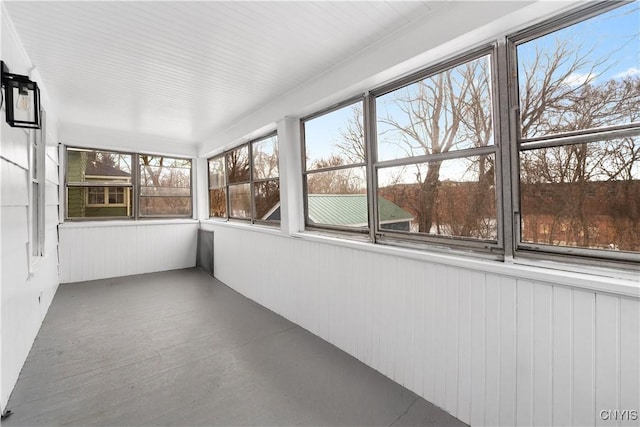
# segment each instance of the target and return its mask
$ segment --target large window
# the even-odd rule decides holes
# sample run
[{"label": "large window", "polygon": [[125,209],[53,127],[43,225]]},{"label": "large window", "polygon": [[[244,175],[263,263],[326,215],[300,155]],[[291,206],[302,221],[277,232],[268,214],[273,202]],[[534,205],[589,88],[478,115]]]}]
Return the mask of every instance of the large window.
[{"label": "large window", "polygon": [[226,218],[227,216],[226,178],[225,171],[225,161],[224,154],[223,154],[208,160],[209,178],[209,217]]},{"label": "large window", "polygon": [[308,229],[328,228],[351,232],[368,232],[372,242],[466,249],[492,257],[532,256],[555,257],[562,255],[585,262],[638,261],[640,250],[640,42],[639,33],[640,1],[591,4],[479,49],[371,91],[361,101],[352,101],[302,119],[303,172],[306,225]]},{"label": "large window", "polygon": [[[434,236],[497,243],[498,233],[496,182],[495,183],[497,147],[494,142],[494,130],[492,80],[492,53],[486,51],[477,55],[456,61],[400,86],[394,86],[375,94],[377,161],[375,165],[377,181],[377,218],[376,229],[381,236],[409,237],[426,239]],[[389,204],[393,204],[406,213],[404,222],[389,223],[385,217]]]},{"label": "large window", "polygon": [[256,223],[277,224],[280,220],[280,193],[278,164],[279,158],[277,135],[273,134],[247,143],[225,152],[208,160],[209,192],[209,217],[214,218],[226,218],[246,220]]},{"label": "large window", "polygon": [[66,218],[71,219],[109,219],[143,217],[192,217],[191,177],[191,160],[141,154],[77,148],[66,148]]},{"label": "large window", "polygon": [[170,158],[163,156],[146,155],[139,155],[139,175],[140,179],[139,208],[139,216],[144,217],[162,216],[191,217],[192,213],[191,180],[191,160],[185,159]]},{"label": "large window", "polygon": [[302,120],[302,134],[304,138],[304,175],[305,197],[305,219],[307,227],[330,228],[366,232],[369,228],[369,206],[367,194],[367,176],[366,172],[367,160],[365,145],[363,113],[363,99],[341,106]]},{"label": "large window", "polygon": [[513,125],[518,130],[516,143],[519,148],[519,248],[526,250],[605,256],[624,258],[624,253],[640,252],[640,46],[638,38],[639,6],[637,1],[576,23],[568,20],[524,33],[512,39],[513,71],[517,76],[517,95],[512,102],[518,106],[519,114]]}]

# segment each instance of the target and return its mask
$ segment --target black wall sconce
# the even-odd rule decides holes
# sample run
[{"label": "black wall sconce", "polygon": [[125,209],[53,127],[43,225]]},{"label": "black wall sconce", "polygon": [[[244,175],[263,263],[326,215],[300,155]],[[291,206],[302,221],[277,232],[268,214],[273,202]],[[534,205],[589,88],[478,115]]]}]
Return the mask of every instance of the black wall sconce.
[{"label": "black wall sconce", "polygon": [[23,128],[40,129],[41,125],[40,102],[40,93],[36,82],[31,81],[27,76],[9,73],[8,66],[1,60],[1,83],[4,88],[4,93],[6,116],[6,121],[10,126]]}]

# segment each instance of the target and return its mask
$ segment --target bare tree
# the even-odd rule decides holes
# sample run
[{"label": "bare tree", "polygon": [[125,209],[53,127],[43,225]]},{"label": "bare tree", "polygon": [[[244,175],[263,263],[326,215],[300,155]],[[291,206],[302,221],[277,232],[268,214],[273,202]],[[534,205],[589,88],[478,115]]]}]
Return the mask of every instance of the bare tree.
[{"label": "bare tree", "polygon": [[334,144],[350,163],[366,163],[366,149],[364,133],[363,114],[361,104],[356,104],[350,108],[352,108],[352,114],[350,120],[346,123],[346,127],[340,131],[341,140]]},{"label": "bare tree", "polygon": [[[395,97],[389,101],[390,106],[385,114],[378,117],[378,122],[386,128],[378,134],[383,138],[382,143],[393,143],[407,156],[440,154],[459,148],[483,147],[491,143],[493,139],[491,108],[491,96],[490,77],[487,59],[483,58],[440,73],[420,81],[396,93]],[[438,214],[441,160],[429,163],[424,177],[420,168],[416,174],[420,187],[411,207],[417,214],[419,232],[430,233],[435,222],[436,232],[440,232],[440,218]],[[477,176],[485,176],[488,170],[494,170],[485,157],[478,165]],[[467,223],[460,232],[469,235],[477,220],[469,216],[462,221]],[[471,204],[483,203],[486,198],[486,192],[479,188]],[[492,179],[482,183],[486,189],[494,183]],[[478,209],[470,209],[471,214],[478,216]],[[451,218],[443,220],[451,223]]]},{"label": "bare tree", "polygon": [[[326,171],[320,171],[307,174],[307,185],[309,194],[362,194],[366,192],[366,184],[363,176],[358,175],[359,167],[346,167],[348,168]],[[332,155],[326,159],[319,159],[314,162],[313,169],[317,169],[340,166],[344,166],[344,159],[338,155]]]}]

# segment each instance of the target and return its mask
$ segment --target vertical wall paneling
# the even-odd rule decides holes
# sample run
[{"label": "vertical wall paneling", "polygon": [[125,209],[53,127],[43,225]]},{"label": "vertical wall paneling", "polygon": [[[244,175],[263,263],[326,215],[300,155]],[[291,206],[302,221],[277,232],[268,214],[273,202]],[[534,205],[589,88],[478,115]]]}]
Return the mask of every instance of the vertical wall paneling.
[{"label": "vertical wall paneling", "polygon": [[421,283],[425,285],[425,302],[424,306],[426,311],[425,322],[425,333],[424,337],[425,347],[424,368],[423,385],[424,395],[430,402],[435,402],[436,366],[435,335],[436,329],[436,296],[435,292],[436,286],[436,269],[431,265],[425,265],[422,269],[424,273]]},{"label": "vertical wall paneling", "polygon": [[414,353],[412,375],[413,382],[410,387],[420,395],[425,395],[424,383],[426,358],[425,353],[426,342],[425,338],[426,330],[427,309],[426,300],[426,288],[424,268],[417,264],[413,271],[413,290],[410,296],[413,295],[413,325],[412,338]]},{"label": "vertical wall paneling", "polygon": [[[640,345],[638,342],[640,335],[640,306],[637,301],[624,299],[620,299],[619,338],[620,336],[619,359],[620,372],[619,395],[619,409],[630,409],[637,408],[640,417]],[[622,425],[637,426],[639,422],[628,418],[621,423]],[[598,408],[599,410],[608,408]]]},{"label": "vertical wall paneling", "polygon": [[500,404],[499,398],[500,394],[500,376],[501,356],[500,351],[501,347],[500,332],[501,319],[500,306],[501,297],[500,292],[500,285],[494,280],[494,276],[489,275],[487,278],[485,298],[485,347],[486,351],[485,366],[485,404],[484,411],[485,415],[483,424],[488,425],[498,425]]},{"label": "vertical wall paneling", "polygon": [[[619,409],[620,373],[619,358],[618,354],[620,347],[619,337],[620,327],[619,323],[620,317],[620,298],[604,295],[596,295],[596,327],[595,331],[596,343],[595,368],[597,389],[596,390],[596,408],[598,412],[603,409]],[[597,413],[596,420],[596,425],[611,425],[611,420],[603,420]]]},{"label": "vertical wall paneling", "polygon": [[491,280],[499,282],[500,290],[500,350],[499,419],[499,425],[515,425],[516,421],[516,395],[517,389],[516,378],[516,353],[517,349],[516,330],[517,301],[516,299],[517,281],[509,277],[497,277],[491,276]]},{"label": "vertical wall paneling", "polygon": [[572,338],[571,340],[573,316],[572,290],[567,288],[555,286],[553,290],[553,310],[552,365],[553,378],[552,395],[552,425],[562,426],[567,425],[572,425],[572,375],[573,369]]},{"label": "vertical wall paneling", "polygon": [[573,347],[572,398],[573,420],[574,425],[594,425],[596,416],[595,399],[595,356],[594,352],[595,346],[595,314],[594,310],[595,302],[595,294],[577,290],[573,290],[573,324],[572,339]]},{"label": "vertical wall paneling", "polygon": [[458,345],[458,353],[459,357],[458,364],[457,399],[457,413],[459,418],[469,420],[471,408],[471,359],[472,355],[471,351],[471,306],[472,302],[471,297],[471,276],[470,272],[464,271],[459,271],[458,292],[458,320],[459,324]]},{"label": "vertical wall paneling", "polygon": [[446,316],[446,293],[447,287],[443,285],[446,278],[446,267],[441,265],[434,265],[435,274],[434,281],[435,290],[434,295],[434,321],[433,319],[434,333],[433,347],[434,373],[433,379],[434,387],[433,403],[440,407],[445,407],[446,403],[446,362],[447,358],[445,353],[447,333]]},{"label": "vertical wall paneling", "polygon": [[486,382],[485,381],[487,348],[486,331],[487,330],[485,309],[486,305],[486,285],[485,283],[486,275],[476,272],[470,272],[469,277],[471,285],[470,290],[471,345],[470,352],[471,359],[470,408],[470,413],[468,422],[474,425],[483,425],[485,421]]},{"label": "vertical wall paneling", "polygon": [[92,227],[85,223],[80,226],[61,226],[59,232],[60,244],[60,279],[62,283],[83,281],[183,268],[195,267],[195,258],[196,240],[198,224],[194,222],[160,223],[100,224]]},{"label": "vertical wall paneling", "polygon": [[449,408],[453,413],[457,413],[458,381],[459,341],[459,330],[460,326],[459,317],[459,282],[458,284],[459,275],[457,269],[447,267],[446,285],[445,288],[446,299],[444,304],[446,308],[445,321],[444,329],[446,330],[445,339],[446,344],[444,349],[445,359],[445,407]]},{"label": "vertical wall paneling", "polygon": [[547,285],[536,283],[534,287],[534,308],[533,317],[534,321],[533,350],[533,425],[551,425],[552,419],[552,322],[552,302],[553,288]]},{"label": "vertical wall paneling", "polygon": [[519,280],[517,287],[518,296],[517,303],[517,366],[516,379],[517,383],[516,416],[516,421],[517,425],[533,425],[533,409],[534,397],[533,393],[534,383],[534,322],[535,302],[534,298],[535,284],[529,281]]},{"label": "vertical wall paneling", "polygon": [[378,253],[234,227],[204,223],[201,227],[215,230],[215,254],[216,276],[233,288],[317,334],[462,420],[472,425],[535,425],[580,426],[597,424],[600,409],[634,409],[640,399],[640,375],[638,364],[640,349],[640,312],[638,299],[609,295],[532,280]]}]

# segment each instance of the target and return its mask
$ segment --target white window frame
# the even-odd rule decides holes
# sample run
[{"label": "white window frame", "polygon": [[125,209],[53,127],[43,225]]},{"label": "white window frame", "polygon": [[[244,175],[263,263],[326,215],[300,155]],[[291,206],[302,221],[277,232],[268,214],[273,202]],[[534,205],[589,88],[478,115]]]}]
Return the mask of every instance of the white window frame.
[{"label": "white window frame", "polygon": [[45,199],[46,177],[45,171],[46,155],[46,115],[45,111],[41,111],[41,128],[33,130],[26,130],[28,135],[30,164],[29,175],[30,180],[29,191],[29,201],[30,207],[29,212],[30,232],[29,236],[30,248],[30,255],[32,259],[44,256],[45,230]]}]

